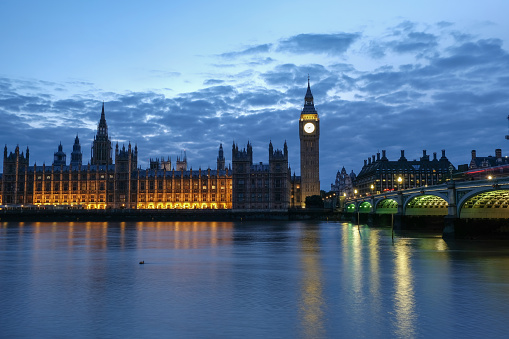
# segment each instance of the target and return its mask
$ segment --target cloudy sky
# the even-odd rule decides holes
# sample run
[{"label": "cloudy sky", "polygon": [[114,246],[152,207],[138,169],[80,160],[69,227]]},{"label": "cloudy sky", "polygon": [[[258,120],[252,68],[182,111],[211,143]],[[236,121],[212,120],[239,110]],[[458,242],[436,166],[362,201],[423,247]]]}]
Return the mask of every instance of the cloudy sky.
[{"label": "cloudy sky", "polygon": [[409,160],[420,157],[425,148],[429,154],[443,150],[454,165],[468,163],[472,148],[480,155],[494,155],[494,148],[502,148],[504,156],[509,154],[508,128],[509,100],[509,0],[465,1],[397,1],[273,1],[1,1],[0,8],[0,143],[12,151],[18,143],[22,149],[30,147],[30,163],[50,164],[60,141],[69,158],[76,133],[81,139],[84,163],[90,160],[90,149],[104,100],[110,138],[121,145],[130,141],[139,147],[139,166],[148,167],[148,158],[172,156],[172,161],[185,149],[192,169],[215,167],[218,145],[223,142],[227,163],[231,162],[231,146],[234,141],[244,148],[248,140],[253,144],[254,162],[268,162],[268,143],[272,140],[275,148],[282,148],[284,141],[288,143],[292,171],[299,175],[298,119],[303,103],[309,73],[316,108],[321,120],[320,157],[321,188],[328,191],[338,169],[359,172],[365,159],[385,148],[389,159],[398,159],[402,148]]}]

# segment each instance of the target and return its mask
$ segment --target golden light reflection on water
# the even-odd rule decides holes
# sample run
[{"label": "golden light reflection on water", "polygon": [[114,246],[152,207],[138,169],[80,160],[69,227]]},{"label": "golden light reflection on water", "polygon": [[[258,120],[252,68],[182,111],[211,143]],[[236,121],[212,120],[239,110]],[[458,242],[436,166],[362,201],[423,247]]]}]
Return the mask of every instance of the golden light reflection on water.
[{"label": "golden light reflection on water", "polygon": [[396,331],[398,337],[411,338],[416,336],[416,322],[415,299],[413,284],[413,275],[411,263],[411,252],[412,246],[410,246],[409,241],[404,239],[400,239],[395,247],[395,255],[394,259],[395,273],[395,292],[394,299],[396,322]]},{"label": "golden light reflection on water", "polygon": [[373,309],[380,310],[383,308],[381,291],[380,272],[380,233],[371,233],[369,240],[369,254],[370,262],[369,260],[370,276],[369,283],[371,298],[373,305]]},{"label": "golden light reflection on water", "polygon": [[[215,248],[219,246],[232,243],[233,233],[233,223],[229,222],[138,222],[134,223],[122,222],[118,223],[98,222],[80,222],[58,223],[34,222],[32,227],[34,250],[38,250],[44,245],[48,244],[53,249],[59,246],[59,239],[64,241],[69,251],[74,251],[74,246],[83,245],[87,251],[107,249],[108,246],[118,246],[123,249],[130,245],[140,249],[145,249],[148,242],[155,248],[166,249],[170,248],[177,249],[194,249],[206,247]],[[25,236],[25,223],[18,223],[18,231],[20,239]],[[44,243],[42,239],[52,240]],[[1,225],[7,227],[7,222]]]},{"label": "golden light reflection on water", "polygon": [[68,227],[67,242],[68,246],[68,250],[72,252],[74,247],[74,222],[70,222]]},{"label": "golden light reflection on water", "polygon": [[232,242],[233,232],[233,223],[229,222],[195,222],[140,222],[136,224],[138,246],[142,247],[144,242],[148,242],[155,243],[158,248],[164,248],[171,247],[175,249],[194,249],[206,247],[214,248],[221,244],[228,244]]},{"label": "golden light reflection on water", "polygon": [[301,249],[300,256],[302,269],[303,273],[301,287],[301,296],[299,306],[299,313],[302,319],[301,324],[303,325],[304,335],[305,338],[315,338],[324,337],[324,309],[324,302],[322,294],[322,276],[320,263],[319,240],[319,233],[314,230],[303,230],[301,241]]},{"label": "golden light reflection on water", "polygon": [[366,293],[365,284],[369,284],[369,281],[365,281],[369,276],[369,272],[365,272],[365,267],[366,261],[362,260],[365,253],[363,253],[363,242],[368,239],[363,239],[359,227],[351,224],[343,224],[341,251],[343,263],[342,262],[343,271],[340,278],[342,281],[341,285],[345,292],[345,303],[349,305],[347,317],[354,323],[358,323],[358,326],[362,326],[363,319],[365,318],[365,310],[359,305],[366,305],[366,298],[370,298]]}]

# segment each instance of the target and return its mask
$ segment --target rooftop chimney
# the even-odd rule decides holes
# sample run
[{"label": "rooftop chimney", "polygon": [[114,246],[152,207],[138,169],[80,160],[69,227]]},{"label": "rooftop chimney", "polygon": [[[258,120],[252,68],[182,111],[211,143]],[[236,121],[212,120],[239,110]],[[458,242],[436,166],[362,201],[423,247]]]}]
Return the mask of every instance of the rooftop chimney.
[{"label": "rooftop chimney", "polygon": [[472,159],[474,159],[476,158],[476,150],[473,150],[471,151]]},{"label": "rooftop chimney", "polygon": [[445,154],[445,150],[442,150],[442,156],[440,160],[442,160],[446,161],[447,159],[446,155]]},{"label": "rooftop chimney", "polygon": [[404,155],[404,150],[401,150],[401,156],[399,160],[402,161],[406,161],[407,160]]},{"label": "rooftop chimney", "polygon": [[502,158],[502,150],[500,149],[496,149],[495,152],[495,156],[498,160],[498,158]]}]

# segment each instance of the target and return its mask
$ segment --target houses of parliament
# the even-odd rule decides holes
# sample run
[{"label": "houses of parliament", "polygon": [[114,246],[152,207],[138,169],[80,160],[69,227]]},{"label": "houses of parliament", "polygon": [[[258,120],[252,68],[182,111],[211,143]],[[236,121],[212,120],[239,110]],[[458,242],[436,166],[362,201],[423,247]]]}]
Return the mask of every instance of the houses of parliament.
[{"label": "houses of parliament", "polygon": [[138,148],[129,143],[127,147],[116,144],[114,151],[109,136],[103,103],[96,134],[92,143],[90,163],[83,164],[80,140],[76,135],[69,164],[61,143],[55,153],[52,166],[29,164],[29,148],[24,152],[17,147],[10,153],[5,145],[1,181],[0,205],[9,206],[96,209],[199,209],[276,210],[305,207],[305,197],[320,194],[319,169],[319,120],[308,80],[308,85],[299,121],[300,151],[300,164],[301,176],[292,175],[288,163],[288,148],[285,141],[282,149],[276,149],[269,143],[269,164],[253,163],[252,145],[248,142],[246,147],[240,148],[235,142],[232,147],[232,167],[226,167],[223,146],[219,145],[216,169],[188,169],[186,155],[178,157],[173,167],[170,159],[151,159],[149,169],[138,168]]}]

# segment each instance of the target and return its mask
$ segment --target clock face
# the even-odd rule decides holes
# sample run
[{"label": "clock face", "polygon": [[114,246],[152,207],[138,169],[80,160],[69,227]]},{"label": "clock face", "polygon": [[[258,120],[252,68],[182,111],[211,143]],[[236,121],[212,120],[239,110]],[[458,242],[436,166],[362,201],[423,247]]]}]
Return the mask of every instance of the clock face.
[{"label": "clock face", "polygon": [[313,123],[309,122],[304,125],[304,131],[307,133],[312,133],[315,129],[315,127]]}]

